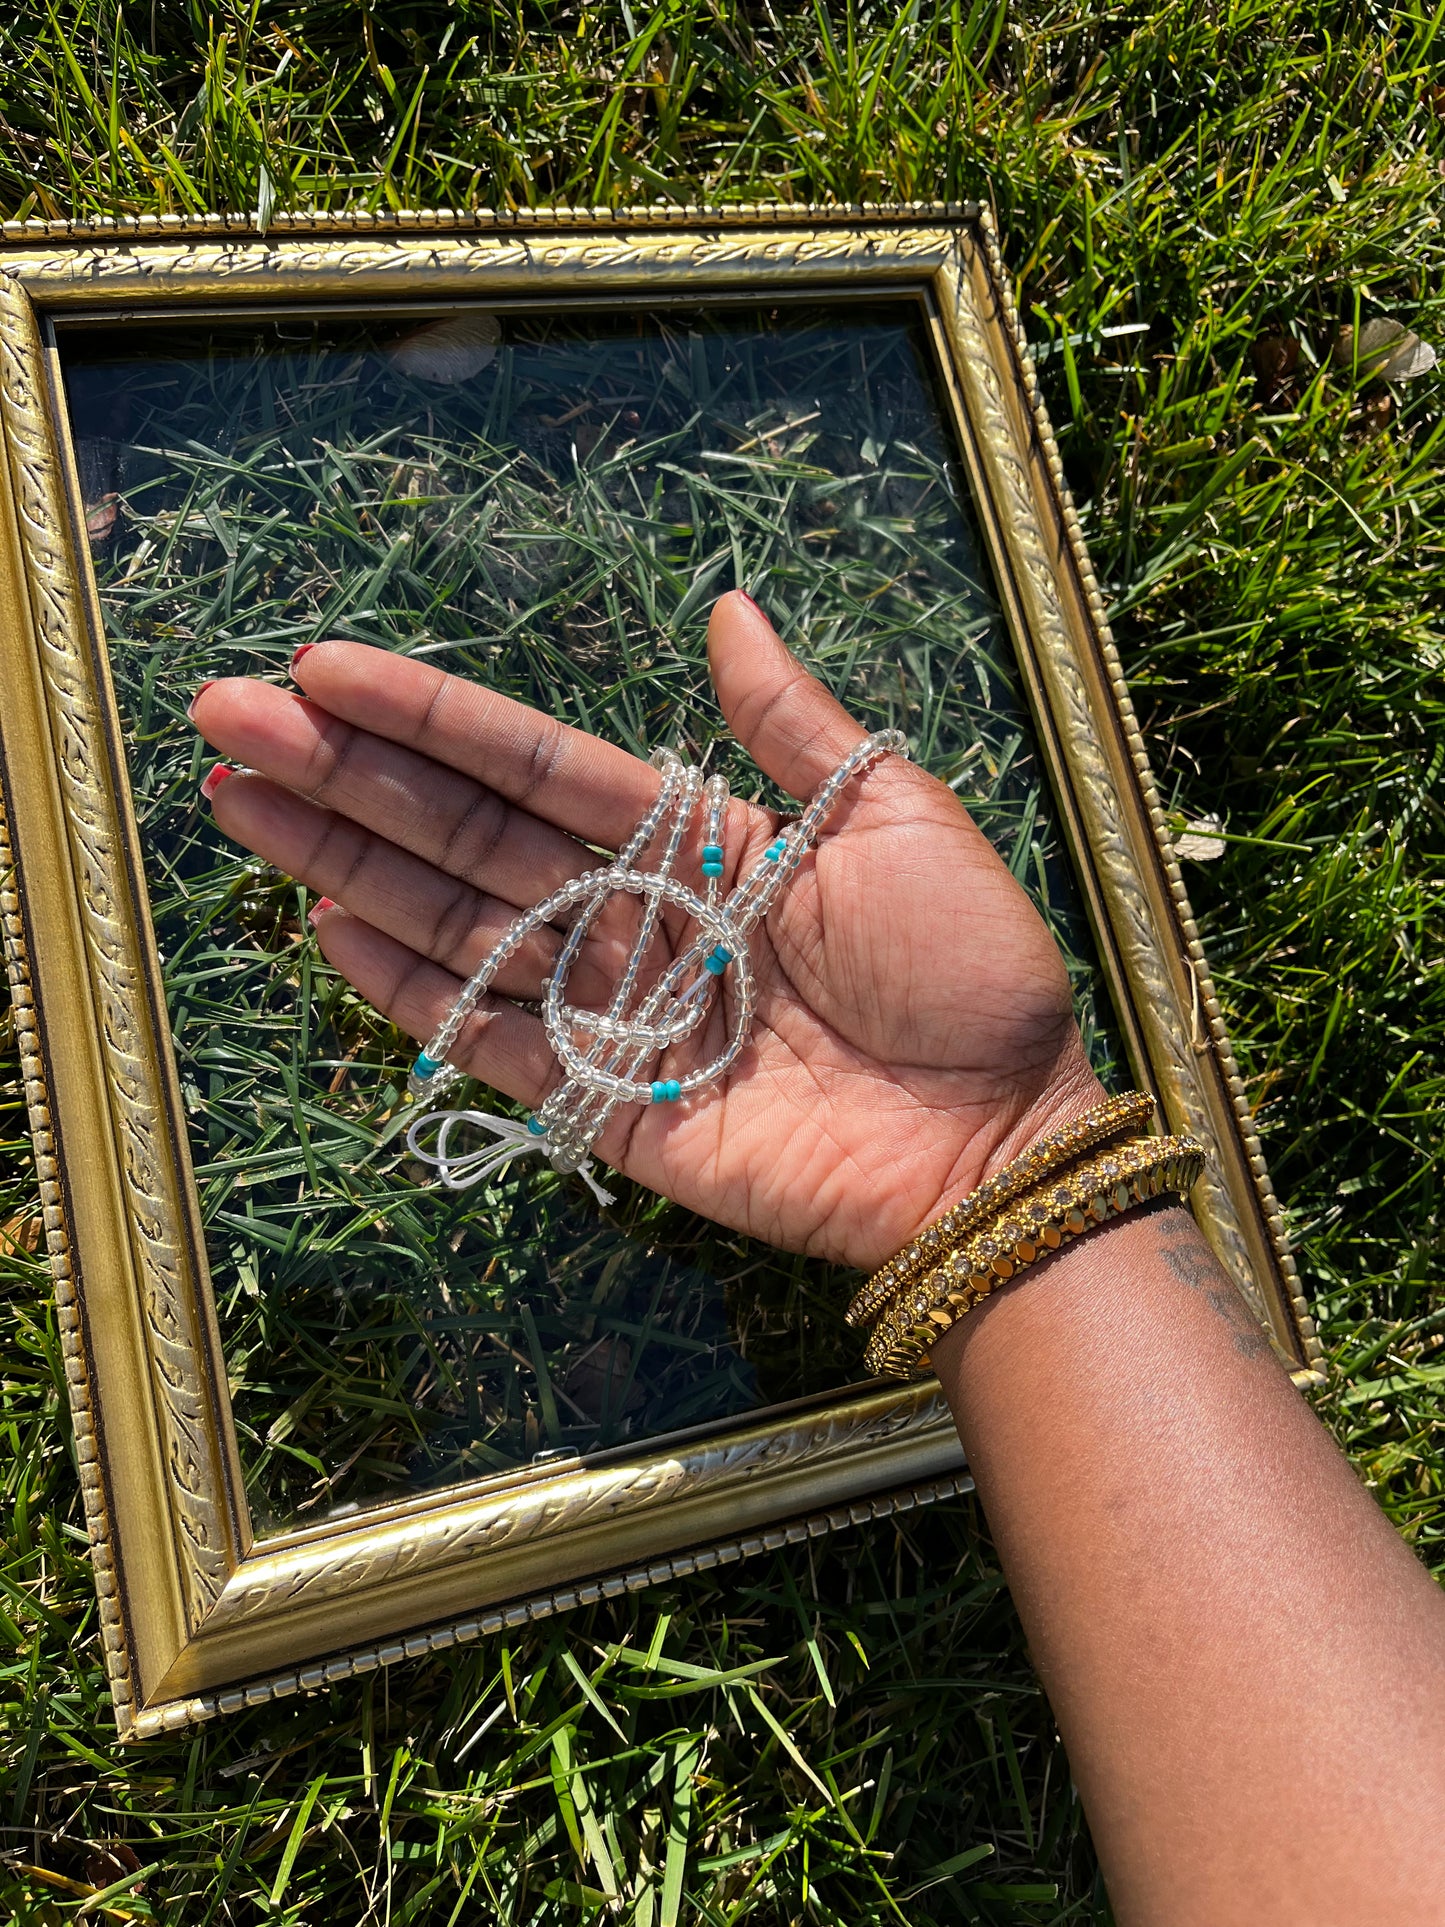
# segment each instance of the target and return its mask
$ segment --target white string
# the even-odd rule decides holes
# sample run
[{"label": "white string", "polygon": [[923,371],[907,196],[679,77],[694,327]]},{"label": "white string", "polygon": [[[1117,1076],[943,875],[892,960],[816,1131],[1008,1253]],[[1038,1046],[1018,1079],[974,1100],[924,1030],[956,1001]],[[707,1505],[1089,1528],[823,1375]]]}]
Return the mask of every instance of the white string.
[{"label": "white string", "polygon": [[[517,1155],[548,1150],[545,1137],[530,1132],[526,1123],[497,1114],[468,1109],[430,1111],[413,1120],[406,1138],[408,1150],[421,1161],[436,1168],[441,1183],[454,1190],[468,1190],[500,1170]],[[453,1156],[447,1147],[454,1128],[469,1124],[492,1134],[496,1142]],[[616,1199],[591,1175],[592,1161],[589,1157],[576,1168],[601,1205],[611,1205]],[[437,1127],[435,1149],[429,1150],[420,1143],[420,1134],[434,1123]]]}]

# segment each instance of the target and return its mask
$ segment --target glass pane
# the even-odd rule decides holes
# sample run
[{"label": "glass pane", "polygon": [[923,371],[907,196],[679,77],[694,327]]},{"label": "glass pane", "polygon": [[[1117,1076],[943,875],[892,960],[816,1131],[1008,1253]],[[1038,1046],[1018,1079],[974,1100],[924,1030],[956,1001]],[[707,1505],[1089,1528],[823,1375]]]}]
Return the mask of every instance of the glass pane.
[{"label": "glass pane", "polygon": [[917,306],[900,300],[620,313],[588,307],[392,316],[69,329],[61,337],[75,437],[244,1459],[258,1530],[300,1523],[561,1454],[606,1452],[855,1381],[862,1347],[840,1320],[851,1281],[814,1263],[779,1255],[621,1183],[613,1209],[531,1160],[466,1194],[424,1188],[402,1145],[404,1073],[415,1048],[364,1007],[309,943],[304,892],[226,844],[197,795],[208,758],[184,714],[203,678],[246,673],[281,680],[299,643],[340,635],[426,656],[644,753],[660,742],[718,760],[745,794],[758,776],[723,735],[704,666],[705,617],[716,593],[745,585],[861,720],[904,728],[920,761],[954,785],[1049,917],[1068,951],[1096,1063],[1111,1074],[1096,968],[970,505],[956,468]]}]

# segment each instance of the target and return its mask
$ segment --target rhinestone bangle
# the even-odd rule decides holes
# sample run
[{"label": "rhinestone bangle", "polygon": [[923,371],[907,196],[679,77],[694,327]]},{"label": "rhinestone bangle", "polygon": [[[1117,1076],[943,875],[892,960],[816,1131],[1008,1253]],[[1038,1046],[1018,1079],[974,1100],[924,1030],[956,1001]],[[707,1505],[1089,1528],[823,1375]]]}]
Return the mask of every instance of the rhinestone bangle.
[{"label": "rhinestone bangle", "polygon": [[1167,1191],[1187,1194],[1203,1170],[1204,1148],[1191,1137],[1169,1136],[1137,1139],[1092,1158],[1020,1198],[993,1217],[966,1242],[890,1302],[874,1329],[864,1359],[875,1374],[908,1378],[926,1373],[933,1346],[949,1329],[994,1290],[1040,1258],[1096,1226]]},{"label": "rhinestone bangle", "polygon": [[1010,1163],[930,1225],[868,1280],[849,1306],[845,1319],[853,1327],[873,1320],[899,1291],[932,1269],[975,1232],[990,1216],[1087,1152],[1118,1136],[1135,1134],[1150,1121],[1154,1108],[1153,1097],[1130,1091],[1109,1098],[1059,1130],[1038,1140]]}]

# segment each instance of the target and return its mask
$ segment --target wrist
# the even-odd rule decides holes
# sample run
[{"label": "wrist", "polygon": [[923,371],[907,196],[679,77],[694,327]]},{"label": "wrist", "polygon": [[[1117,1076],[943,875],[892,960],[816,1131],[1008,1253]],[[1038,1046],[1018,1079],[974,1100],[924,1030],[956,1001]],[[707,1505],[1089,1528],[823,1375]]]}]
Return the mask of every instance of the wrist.
[{"label": "wrist", "polygon": [[935,1197],[918,1216],[900,1245],[907,1243],[962,1200],[998,1174],[1040,1138],[1054,1134],[1101,1103],[1108,1094],[1086,1058],[1081,1039],[1076,1031],[1072,1042],[1032,1095],[1011,1091],[1009,1098],[988,1109],[955,1155]]},{"label": "wrist", "polygon": [[[1155,1099],[1139,1092],[1120,1092],[1078,1113],[1072,1084],[1066,1098],[1048,1105],[1051,1129],[1024,1142],[1018,1154],[944,1213],[873,1275],[848,1308],[848,1322],[870,1329],[865,1361],[871,1372],[910,1378],[925,1368],[937,1339],[1018,1273],[1051,1256],[1088,1231],[1169,1192],[1188,1193],[1205,1162],[1202,1146],[1187,1136],[1155,1135],[1148,1130]],[[1031,1107],[1030,1126],[1046,1114]]]},{"label": "wrist", "polygon": [[1059,1131],[1099,1105],[1109,1095],[1085,1056],[1081,1039],[1076,1032],[1074,1045],[1035,1098],[1012,1118],[1000,1117],[979,1166],[976,1184],[982,1184],[998,1174],[1038,1140]]},{"label": "wrist", "polygon": [[1053,1135],[1098,1106],[1108,1096],[1084,1054],[1078,1033],[1032,1094],[1012,1086],[994,1102],[976,1101],[969,1115],[942,1109],[935,1116],[931,1133],[919,1122],[920,1136],[914,1147],[913,1171],[929,1170],[928,1186],[919,1185],[906,1200],[906,1212],[893,1215],[886,1226],[877,1215],[844,1260],[873,1273],[1042,1138]]}]

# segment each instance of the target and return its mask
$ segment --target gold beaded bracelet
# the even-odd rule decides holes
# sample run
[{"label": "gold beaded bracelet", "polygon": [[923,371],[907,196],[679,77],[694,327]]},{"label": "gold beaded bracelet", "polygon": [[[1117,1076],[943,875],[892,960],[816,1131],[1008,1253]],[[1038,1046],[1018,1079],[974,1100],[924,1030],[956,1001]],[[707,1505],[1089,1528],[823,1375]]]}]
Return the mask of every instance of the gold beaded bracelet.
[{"label": "gold beaded bracelet", "polygon": [[995,1176],[984,1183],[930,1225],[868,1280],[847,1309],[846,1321],[854,1327],[874,1319],[897,1293],[940,1263],[990,1217],[1086,1153],[1119,1136],[1136,1134],[1152,1117],[1154,1098],[1134,1091],[1112,1096],[1060,1129],[1036,1141]]},{"label": "gold beaded bracelet", "polygon": [[1096,1226],[1169,1190],[1187,1195],[1203,1169],[1204,1147],[1189,1137],[1139,1138],[1092,1158],[1035,1189],[995,1214],[969,1239],[892,1300],[879,1317],[864,1358],[874,1374],[907,1378],[926,1373],[932,1348],[949,1329],[994,1290],[1041,1257]]}]

